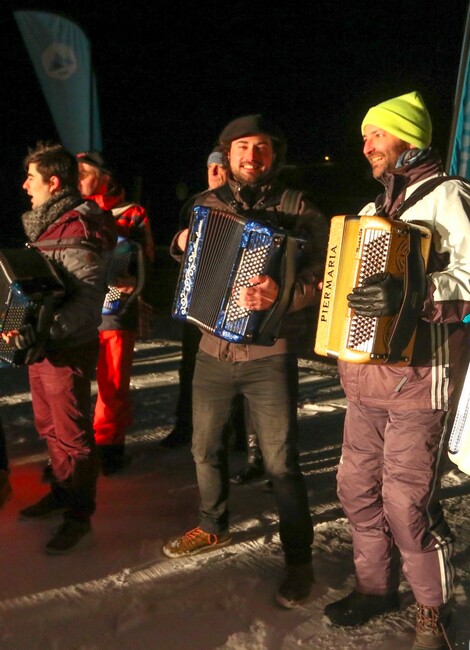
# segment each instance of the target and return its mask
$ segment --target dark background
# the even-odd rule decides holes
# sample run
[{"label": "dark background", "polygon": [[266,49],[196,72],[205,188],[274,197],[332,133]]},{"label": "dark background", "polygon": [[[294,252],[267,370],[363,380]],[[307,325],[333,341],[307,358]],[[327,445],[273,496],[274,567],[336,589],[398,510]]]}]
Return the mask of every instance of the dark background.
[{"label": "dark background", "polygon": [[[2,151],[0,158],[3,191],[0,224],[3,244],[24,241],[18,217],[30,204],[21,188],[23,180],[22,161],[29,147],[41,139],[59,139],[12,13],[17,8],[60,12],[78,23],[89,37],[97,82],[105,154],[119,171],[130,193],[148,208],[157,244],[167,244],[178,227],[178,212],[187,194],[206,188],[206,159],[216,138],[228,121],[243,114],[261,112],[273,118],[286,132],[289,142],[287,162],[293,183],[311,188],[319,207],[329,215],[356,211],[380,191],[361,155],[360,123],[369,107],[392,97],[413,90],[421,91],[433,119],[435,144],[446,161],[468,0],[346,1],[318,0],[314,2],[214,1],[113,2],[94,0],[48,2],[3,0],[0,11]],[[327,154],[332,162],[324,163]]]}]

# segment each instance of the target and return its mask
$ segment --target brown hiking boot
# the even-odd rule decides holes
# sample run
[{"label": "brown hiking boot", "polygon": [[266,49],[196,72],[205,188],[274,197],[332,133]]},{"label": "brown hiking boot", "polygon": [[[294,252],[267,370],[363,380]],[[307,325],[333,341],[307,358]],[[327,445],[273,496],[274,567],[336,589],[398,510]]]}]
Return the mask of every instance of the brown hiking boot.
[{"label": "brown hiking boot", "polygon": [[416,631],[416,635],[412,650],[447,650],[451,648],[447,633],[447,629],[449,624],[450,612],[446,604],[433,607],[427,606],[417,603]]}]

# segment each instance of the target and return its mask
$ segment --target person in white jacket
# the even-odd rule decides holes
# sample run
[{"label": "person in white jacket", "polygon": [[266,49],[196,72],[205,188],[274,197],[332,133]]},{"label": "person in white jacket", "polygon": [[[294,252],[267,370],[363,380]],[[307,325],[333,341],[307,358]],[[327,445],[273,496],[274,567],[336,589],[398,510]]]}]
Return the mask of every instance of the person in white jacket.
[{"label": "person in white jacket", "polygon": [[[417,601],[416,638],[412,650],[445,648],[453,572],[451,561],[453,536],[445,520],[437,491],[444,462],[450,410],[457,397],[469,361],[470,335],[466,318],[470,312],[470,184],[463,179],[446,177],[438,153],[431,148],[432,126],[428,111],[419,92],[410,93],[382,102],[368,111],[362,123],[363,152],[371,166],[374,177],[384,185],[385,190],[375,201],[365,206],[360,213],[422,224],[432,231],[432,243],[423,292],[418,301],[416,338],[409,366],[360,364],[339,361],[340,378],[348,401],[341,458],[337,477],[339,498],[352,528],[356,580],[354,590],[344,598],[326,606],[325,613],[334,624],[348,626],[361,625],[374,616],[399,608],[399,554],[404,574]],[[348,296],[349,307],[361,316],[373,318],[397,314],[403,300],[404,278],[381,272],[368,278]]]}]

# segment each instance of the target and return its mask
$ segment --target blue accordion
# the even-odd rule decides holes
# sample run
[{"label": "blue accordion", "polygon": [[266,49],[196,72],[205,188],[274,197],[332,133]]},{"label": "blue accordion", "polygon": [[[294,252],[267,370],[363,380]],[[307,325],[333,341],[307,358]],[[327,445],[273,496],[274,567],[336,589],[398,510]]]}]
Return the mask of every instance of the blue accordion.
[{"label": "blue accordion", "polygon": [[[197,205],[193,210],[189,231],[188,243],[183,258],[175,294],[172,312],[174,318],[188,321],[225,340],[236,343],[271,345],[275,342],[280,323],[289,306],[294,286],[298,259],[305,240],[291,235],[285,230],[244,218],[237,214]],[[271,309],[262,311],[246,309],[237,305],[240,287],[249,285],[250,278],[259,274],[271,276],[281,288],[278,299]]]}]

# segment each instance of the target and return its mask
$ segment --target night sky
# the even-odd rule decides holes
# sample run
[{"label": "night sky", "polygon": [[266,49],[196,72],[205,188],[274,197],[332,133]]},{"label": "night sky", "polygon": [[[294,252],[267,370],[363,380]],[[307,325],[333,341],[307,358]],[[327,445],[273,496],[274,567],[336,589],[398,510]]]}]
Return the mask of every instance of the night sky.
[{"label": "night sky", "polygon": [[[3,2],[0,27],[2,47],[0,108],[4,126],[1,165],[4,194],[2,217],[4,240],[20,235],[19,216],[30,205],[20,187],[23,179],[22,161],[29,147],[41,139],[59,139],[11,11],[18,9],[59,11],[79,24],[91,40],[100,106],[104,153],[120,172],[131,194],[141,179],[140,201],[148,207],[157,243],[167,244],[176,229],[185,186],[190,194],[206,187],[205,167],[207,156],[221,129],[234,117],[259,111],[275,120],[287,135],[289,143],[287,162],[301,169],[292,179],[311,188],[319,207],[330,215],[357,210],[380,191],[380,186],[372,180],[361,152],[360,122],[370,106],[412,90],[421,91],[433,119],[434,145],[446,160],[462,41],[468,2],[464,0],[349,1],[281,2],[248,1],[154,2],[119,2],[80,0],[56,2]],[[333,165],[321,164],[325,155],[332,157]]]}]

